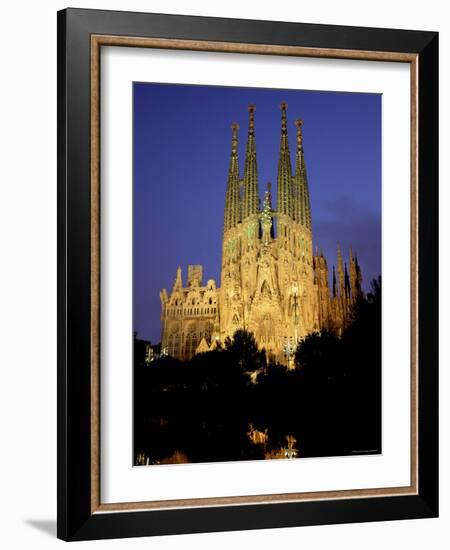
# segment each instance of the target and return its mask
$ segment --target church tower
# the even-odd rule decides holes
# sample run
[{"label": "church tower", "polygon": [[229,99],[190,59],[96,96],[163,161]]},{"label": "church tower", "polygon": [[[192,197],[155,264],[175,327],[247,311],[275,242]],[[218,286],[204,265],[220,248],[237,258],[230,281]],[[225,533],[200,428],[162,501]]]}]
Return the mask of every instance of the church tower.
[{"label": "church tower", "polygon": [[348,269],[338,246],[337,274],[333,265],[333,285],[330,293],[328,265],[322,251],[313,254],[312,217],[303,139],[303,119],[295,120],[296,131],[294,169],[289,146],[287,104],[281,103],[281,131],[278,154],[276,208],[272,205],[272,188],[268,182],[260,207],[257,155],[255,131],[255,105],[248,105],[248,128],[242,178],[240,173],[238,150],[238,123],[231,124],[231,149],[226,184],[223,229],[221,275],[220,288],[216,288],[214,279],[203,285],[203,266],[193,265],[188,267],[187,286],[183,286],[181,267],[177,271],[176,278],[170,296],[164,288],[160,295],[161,299],[163,331],[162,345],[168,354],[181,359],[189,359],[196,353],[205,352],[232,337],[237,329],[245,329],[253,333],[260,349],[264,349],[269,359],[292,367],[295,351],[300,341],[313,332],[327,329],[341,333],[350,319],[352,303],[361,292],[361,273],[357,259],[350,250]]},{"label": "church tower", "polygon": [[236,183],[239,178],[236,129],[232,131],[232,151],[226,196],[220,300],[220,316],[221,338],[231,337],[237,328],[245,328],[253,332],[260,346],[265,348],[269,355],[281,361],[291,358],[299,341],[308,333],[319,328],[318,294],[313,264],[310,202],[303,148],[302,121],[297,121],[297,143],[295,161],[295,173],[293,173],[288,135],[287,104],[281,103],[281,130],[277,176],[277,210],[273,209],[270,183],[265,193],[262,209],[259,208],[258,178],[255,131],[254,106],[249,105],[249,121],[244,173],[239,196],[241,201],[240,220],[235,212],[237,202]]},{"label": "church tower", "polygon": [[231,125],[232,131],[232,142],[231,155],[228,175],[224,219],[224,232],[226,232],[230,229],[236,227],[240,220],[241,213],[240,194],[239,168],[238,161],[238,153],[237,149],[238,145],[238,132],[239,126],[236,122]]},{"label": "church tower", "polygon": [[252,301],[255,292],[257,273],[257,260],[259,244],[259,198],[258,175],[255,132],[255,121],[254,116],[255,110],[255,106],[251,104],[248,107],[249,116],[248,131],[242,193],[243,201],[243,208],[241,234],[241,248],[240,269],[242,276],[241,282],[242,282],[241,290],[243,302],[243,317],[241,322],[242,328],[248,328],[250,311]]},{"label": "church tower", "polygon": [[278,209],[279,223],[281,227],[288,227],[293,215],[293,187],[291,161],[289,147],[287,125],[287,104],[282,102],[281,107],[282,116],[281,119],[281,134],[278,167],[277,185],[278,195],[277,207]]},{"label": "church tower", "polygon": [[[238,123],[232,123],[232,131],[231,154],[228,176],[225,206],[222,251],[221,283],[219,309],[221,324],[220,335],[222,342],[227,335],[232,335],[235,330],[242,327],[244,314],[241,287],[241,275],[240,264],[242,241],[242,219],[244,215],[243,202],[241,198],[241,192],[242,182],[240,178],[238,156]],[[254,151],[254,139],[252,148]]]}]

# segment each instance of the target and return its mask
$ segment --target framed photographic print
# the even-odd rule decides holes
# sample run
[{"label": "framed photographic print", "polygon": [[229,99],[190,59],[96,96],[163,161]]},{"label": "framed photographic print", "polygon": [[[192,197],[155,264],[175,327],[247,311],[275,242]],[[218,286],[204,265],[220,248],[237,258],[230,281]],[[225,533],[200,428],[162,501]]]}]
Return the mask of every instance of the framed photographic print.
[{"label": "framed photographic print", "polygon": [[58,12],[58,263],[59,267],[58,432],[58,537],[74,540],[430,517],[438,515],[437,316],[438,33],[89,10],[69,9]]}]

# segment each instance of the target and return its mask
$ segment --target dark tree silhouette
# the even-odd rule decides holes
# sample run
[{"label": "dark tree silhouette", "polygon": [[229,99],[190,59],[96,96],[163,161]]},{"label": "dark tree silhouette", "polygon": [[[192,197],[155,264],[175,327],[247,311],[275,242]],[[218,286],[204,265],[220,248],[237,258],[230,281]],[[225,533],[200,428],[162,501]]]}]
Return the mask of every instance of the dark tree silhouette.
[{"label": "dark tree silhouette", "polygon": [[235,331],[232,339],[227,338],[225,342],[225,349],[235,358],[242,369],[246,371],[255,371],[263,366],[261,363],[261,354],[258,349],[258,345],[252,332],[247,331],[243,329],[239,329]]},{"label": "dark tree silhouette", "polygon": [[341,343],[339,338],[335,333],[328,331],[324,331],[320,333],[313,333],[307,336],[298,346],[295,353],[295,365],[303,371],[304,375],[316,379],[321,382],[336,378],[340,375],[341,359]]},{"label": "dark tree silhouette", "polygon": [[[286,446],[287,436],[295,440],[300,457],[346,455],[356,452],[381,452],[381,279],[373,281],[370,293],[365,297],[361,295],[352,310],[352,322],[340,337],[329,331],[308,335],[295,352],[295,370],[289,370],[283,365],[266,363],[266,353],[258,349],[253,333],[239,329],[222,349],[196,355],[189,361],[179,361],[170,357],[161,357],[147,365],[144,360],[145,343],[135,338],[134,389],[134,441],[135,457],[140,453],[153,463],[186,460],[193,462],[263,459],[267,453],[277,456],[277,451]],[[266,434],[264,443],[257,443],[249,437],[250,426],[261,434]]]},{"label": "dark tree silhouette", "polygon": [[352,431],[353,440],[355,445],[363,449],[381,449],[381,421],[382,345],[382,323],[381,277],[372,281],[371,290],[365,299],[360,299],[356,304],[354,310],[354,321],[342,335],[342,344],[344,352],[343,360],[347,366],[349,380],[346,386],[349,402],[353,408],[349,416],[349,427]]}]

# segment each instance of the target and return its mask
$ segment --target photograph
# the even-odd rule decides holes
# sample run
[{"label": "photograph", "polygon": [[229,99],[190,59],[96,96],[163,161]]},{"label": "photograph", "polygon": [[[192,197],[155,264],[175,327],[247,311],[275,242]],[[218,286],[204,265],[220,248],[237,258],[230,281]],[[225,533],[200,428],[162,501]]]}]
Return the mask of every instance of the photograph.
[{"label": "photograph", "polygon": [[147,466],[253,460],[277,460],[382,454],[382,248],[382,94],[133,82],[133,466]]}]

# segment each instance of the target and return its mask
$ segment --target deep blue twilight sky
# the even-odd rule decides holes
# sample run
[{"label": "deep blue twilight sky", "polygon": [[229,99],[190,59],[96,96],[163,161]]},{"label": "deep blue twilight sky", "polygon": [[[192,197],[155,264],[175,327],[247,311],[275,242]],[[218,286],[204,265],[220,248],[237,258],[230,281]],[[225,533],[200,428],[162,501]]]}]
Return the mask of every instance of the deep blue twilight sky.
[{"label": "deep blue twilight sky", "polygon": [[256,105],[255,127],[260,193],[261,197],[268,181],[273,183],[273,202],[276,209],[276,184],[281,122],[280,102],[288,102],[288,128],[293,167],[296,135],[295,118],[303,118],[304,146],[311,201],[314,247],[322,247],[331,273],[336,260],[338,241],[347,263],[349,246],[356,252],[362,269],[364,289],[369,288],[371,279],[381,274],[381,95],[345,93],[134,83],[134,240],[133,244],[134,326],[140,337],[156,343],[160,341],[161,333],[159,292],[164,286],[170,292],[178,265],[182,266],[184,283],[188,264],[204,264],[204,281],[213,277],[220,286],[221,245],[226,185],[231,143],[231,122],[239,122],[239,163],[243,174],[249,102]]}]

